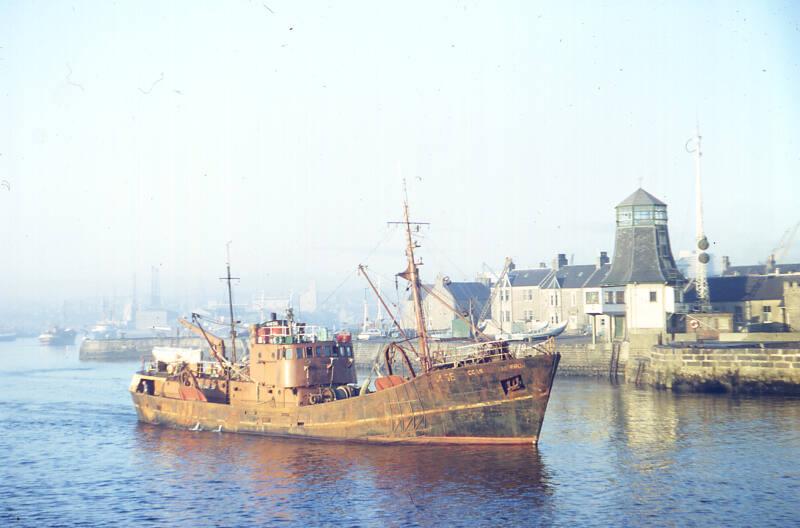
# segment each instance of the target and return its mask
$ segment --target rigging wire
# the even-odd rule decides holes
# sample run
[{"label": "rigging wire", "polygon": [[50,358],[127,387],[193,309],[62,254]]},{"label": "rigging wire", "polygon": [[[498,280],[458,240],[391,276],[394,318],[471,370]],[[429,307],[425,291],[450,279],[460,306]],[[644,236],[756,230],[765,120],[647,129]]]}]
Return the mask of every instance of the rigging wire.
[{"label": "rigging wire", "polygon": [[[345,284],[355,275],[357,275],[358,269],[355,268],[348,273],[342,281],[325,299],[319,306],[320,309],[325,307],[327,303],[331,300],[334,295],[338,293]],[[372,249],[364,260],[365,265],[369,260],[388,239],[391,235],[392,231],[387,229],[383,237]]]}]

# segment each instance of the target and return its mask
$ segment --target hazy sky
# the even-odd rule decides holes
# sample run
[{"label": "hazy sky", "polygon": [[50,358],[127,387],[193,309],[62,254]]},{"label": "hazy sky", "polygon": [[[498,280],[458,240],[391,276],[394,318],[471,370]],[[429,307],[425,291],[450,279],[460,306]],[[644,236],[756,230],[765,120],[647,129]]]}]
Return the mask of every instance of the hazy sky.
[{"label": "hazy sky", "polygon": [[[0,3],[0,210],[2,245],[0,299],[9,304],[21,299],[128,293],[134,271],[144,293],[151,265],[160,265],[164,296],[200,289],[216,293],[225,262],[225,242],[231,239],[234,270],[245,288],[280,293],[317,279],[322,297],[365,259],[386,278],[403,267],[402,239],[384,223],[401,217],[401,177],[407,177],[413,216],[433,223],[422,244],[426,280],[440,270],[455,278],[471,277],[485,262],[497,270],[508,254],[522,267],[550,261],[556,252],[574,254],[576,263],[592,263],[599,250],[613,251],[614,206],[640,185],[668,203],[673,252],[693,245],[693,158],[683,149],[698,119],[704,139],[705,221],[713,252],[743,264],[763,260],[788,228],[800,219],[800,9],[796,2],[483,2],[267,2],[58,2],[6,1]],[[800,261],[800,242],[787,258]]]}]

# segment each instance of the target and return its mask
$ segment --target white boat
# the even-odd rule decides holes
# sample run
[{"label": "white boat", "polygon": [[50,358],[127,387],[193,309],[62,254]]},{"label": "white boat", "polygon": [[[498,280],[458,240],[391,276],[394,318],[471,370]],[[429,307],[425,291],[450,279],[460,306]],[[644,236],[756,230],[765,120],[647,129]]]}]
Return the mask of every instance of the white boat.
[{"label": "white boat", "polygon": [[382,339],[387,337],[387,333],[382,328],[382,316],[380,302],[378,305],[376,318],[375,322],[370,321],[368,311],[368,306],[366,297],[365,295],[364,304],[364,312],[361,332],[356,335],[356,339],[362,341]]},{"label": "white boat", "polygon": [[380,339],[387,337],[385,333],[381,330],[377,328],[368,328],[357,334],[356,339],[362,341]]},{"label": "white boat", "polygon": [[546,322],[541,326],[535,327],[531,330],[523,332],[507,333],[496,334],[495,338],[499,340],[514,341],[531,341],[544,340],[550,337],[555,337],[563,333],[567,326],[567,320],[560,323],[555,324]]}]

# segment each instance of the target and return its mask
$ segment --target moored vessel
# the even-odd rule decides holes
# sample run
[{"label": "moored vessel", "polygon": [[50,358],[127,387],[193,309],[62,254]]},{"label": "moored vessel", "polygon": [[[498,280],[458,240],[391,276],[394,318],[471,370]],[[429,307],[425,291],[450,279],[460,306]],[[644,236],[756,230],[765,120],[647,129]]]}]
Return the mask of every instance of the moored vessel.
[{"label": "moored vessel", "polygon": [[57,326],[49,329],[38,336],[39,343],[46,346],[58,346],[73,345],[75,341],[76,331],[69,328],[61,328]]},{"label": "moored vessel", "polygon": [[[414,252],[419,245],[413,238],[406,200],[403,220],[407,242],[407,270],[397,275],[409,281],[414,300],[417,338],[408,337],[372,284],[363,265],[359,267],[396,326],[402,339],[386,343],[375,363],[374,390],[370,376],[358,385],[350,334],[327,335],[324,330],[295,320],[290,310],[282,320],[275,316],[250,328],[248,357],[238,358],[235,349],[228,355],[224,340],[208,332],[197,315],[180,323],[207,339],[214,361],[154,362],[133,376],[130,391],[140,422],[192,429],[310,438],[372,442],[506,444],[537,442],[560,357],[552,339],[541,345],[486,340],[446,352],[429,349],[420,297],[421,284]],[[235,343],[234,317],[231,312],[231,341]]]}]

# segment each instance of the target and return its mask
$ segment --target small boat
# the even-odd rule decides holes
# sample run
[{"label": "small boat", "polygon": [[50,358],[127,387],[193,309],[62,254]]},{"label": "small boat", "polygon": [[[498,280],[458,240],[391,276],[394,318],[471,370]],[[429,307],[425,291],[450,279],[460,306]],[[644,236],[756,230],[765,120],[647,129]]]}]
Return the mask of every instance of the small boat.
[{"label": "small boat", "polygon": [[361,332],[356,335],[356,339],[360,341],[377,340],[387,338],[387,333],[382,328],[382,319],[380,302],[378,305],[378,309],[375,321],[370,321],[368,311],[368,304],[365,296],[364,303],[364,309],[362,327]]},{"label": "small boat", "polygon": [[543,341],[552,337],[556,337],[563,333],[567,326],[567,321],[555,324],[549,323],[545,323],[544,325],[525,332],[505,333],[497,334],[495,338],[513,342],[526,341],[524,342]]},{"label": "small boat", "polygon": [[69,328],[61,328],[56,326],[42,333],[38,337],[40,344],[47,346],[58,346],[73,345],[75,341],[76,331]]},{"label": "small boat", "polygon": [[356,336],[358,340],[362,341],[383,339],[387,337],[385,332],[377,328],[369,328],[364,330],[363,330]]},{"label": "small boat", "polygon": [[0,342],[4,342],[13,341],[15,340],[17,336],[16,332],[10,331],[12,332],[3,331],[5,332],[0,332]]}]

